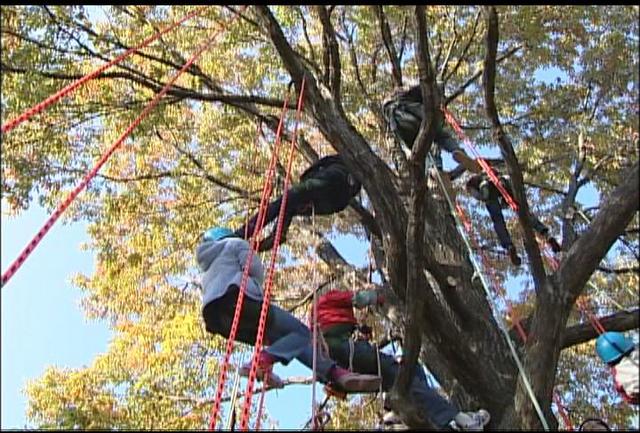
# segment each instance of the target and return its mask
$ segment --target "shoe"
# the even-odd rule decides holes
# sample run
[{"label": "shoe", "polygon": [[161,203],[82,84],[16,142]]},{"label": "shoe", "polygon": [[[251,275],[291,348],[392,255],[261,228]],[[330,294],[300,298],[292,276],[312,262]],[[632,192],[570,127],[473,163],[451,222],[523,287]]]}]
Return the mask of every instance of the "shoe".
[{"label": "shoe", "polygon": [[557,253],[561,251],[561,247],[560,245],[554,237],[549,237],[547,240],[548,243],[551,247],[554,253]]},{"label": "shoe", "polygon": [[521,260],[517,253],[516,247],[512,245],[512,246],[509,247],[508,251],[511,261],[514,266],[520,266],[521,264]]},{"label": "shoe", "polygon": [[488,411],[481,409],[476,412],[461,412],[456,415],[454,419],[449,423],[449,427],[453,430],[460,431],[483,431],[485,426],[490,422],[490,415]]},{"label": "shoe", "polygon": [[475,160],[466,155],[465,151],[459,150],[455,150],[452,154],[453,159],[460,164],[461,164],[469,171],[473,173],[478,174],[482,173],[482,168],[479,163]]},{"label": "shoe", "polygon": [[[284,388],[284,382],[272,371],[275,360],[271,355],[264,351],[259,355],[256,377],[259,381],[264,381],[267,388]],[[251,361],[241,366],[239,370],[239,375],[243,377],[248,377],[251,369]]]},{"label": "shoe", "polygon": [[343,390],[349,392],[374,392],[379,390],[381,379],[377,376],[354,373],[337,366],[332,369],[331,377],[333,382]]},{"label": "shoe", "polygon": [[383,430],[399,431],[404,430],[409,430],[408,426],[404,423],[396,413],[392,411],[386,411],[383,416],[383,420],[382,426]]}]

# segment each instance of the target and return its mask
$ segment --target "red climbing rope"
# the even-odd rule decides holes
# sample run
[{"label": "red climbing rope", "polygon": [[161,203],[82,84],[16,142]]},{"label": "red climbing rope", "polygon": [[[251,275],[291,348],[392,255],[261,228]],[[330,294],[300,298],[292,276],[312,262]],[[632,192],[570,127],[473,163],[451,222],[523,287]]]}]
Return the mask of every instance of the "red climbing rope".
[{"label": "red climbing rope", "polygon": [[214,430],[216,425],[222,399],[225,381],[231,354],[232,353],[239,323],[240,314],[244,298],[244,293],[248,280],[248,275],[251,261],[256,250],[259,236],[264,224],[267,206],[272,190],[272,181],[275,171],[279,150],[284,121],[287,109],[289,96],[289,91],[288,89],[284,99],[283,107],[276,132],[275,143],[261,195],[261,199],[255,228],[252,235],[253,245],[249,252],[243,271],[238,298],[236,302],[236,307],[230,333],[227,339],[226,353],[221,368],[218,378],[218,383],[213,407],[211,413],[209,430]]},{"label": "red climbing rope", "polygon": [[[41,229],[22,251],[16,260],[12,263],[8,269],[2,276],[1,283],[2,288],[16,272],[24,262],[57,220],[79,194],[88,184],[109,158],[118,148],[130,134],[159,102],[179,76],[191,66],[195,61],[226,27],[223,26],[210,38],[200,46],[191,58],[171,79],[156,95],[153,99],[108,150],[100,159],[93,169],[86,175],[80,183],[57,208]],[[230,22],[236,18],[234,17]]]},{"label": "red climbing rope", "polygon": [[479,163],[490,179],[498,189],[512,209],[517,212],[519,207],[518,205],[501,183],[498,177],[493,169],[485,159],[479,154],[472,141],[467,137],[459,124],[447,108],[443,107],[442,109],[446,120],[453,128],[459,137],[475,155]]},{"label": "red climbing rope", "polygon": [[290,148],[284,186],[284,191],[278,217],[278,223],[276,231],[273,249],[265,283],[264,296],[258,328],[251,367],[248,379],[247,388],[245,392],[245,400],[240,428],[247,431],[249,420],[249,414],[253,392],[253,388],[257,373],[258,361],[258,357],[262,348],[267,315],[270,302],[270,295],[275,267],[275,261],[278,252],[283,226],[291,171],[297,139],[297,130],[300,122],[306,77],[303,76],[297,109],[297,117]]},{"label": "red climbing rope", "polygon": [[6,133],[15,127],[64,97],[86,82],[96,77],[110,67],[117,64],[134,52],[145,47],[163,35],[167,33],[191,18],[195,17],[204,11],[206,7],[202,6],[168,27],[154,34],[135,47],[129,49],[119,56],[90,73],[66,86],[54,94],[32,107],[26,110],[20,115],[4,124],[1,129],[2,133]]}]

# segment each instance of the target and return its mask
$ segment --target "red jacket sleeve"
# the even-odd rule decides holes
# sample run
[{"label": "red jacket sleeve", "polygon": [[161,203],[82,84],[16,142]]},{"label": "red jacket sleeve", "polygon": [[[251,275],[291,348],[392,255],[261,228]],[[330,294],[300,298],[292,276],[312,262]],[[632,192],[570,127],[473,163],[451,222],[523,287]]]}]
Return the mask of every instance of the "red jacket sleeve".
[{"label": "red jacket sleeve", "polygon": [[320,297],[318,301],[318,324],[323,330],[332,325],[339,324],[356,324],[356,320],[353,311],[352,301],[354,294],[350,291],[331,290]]},{"label": "red jacket sleeve", "polygon": [[331,290],[320,297],[318,303],[318,308],[337,308],[352,307],[352,301],[354,294],[353,292],[349,291]]}]

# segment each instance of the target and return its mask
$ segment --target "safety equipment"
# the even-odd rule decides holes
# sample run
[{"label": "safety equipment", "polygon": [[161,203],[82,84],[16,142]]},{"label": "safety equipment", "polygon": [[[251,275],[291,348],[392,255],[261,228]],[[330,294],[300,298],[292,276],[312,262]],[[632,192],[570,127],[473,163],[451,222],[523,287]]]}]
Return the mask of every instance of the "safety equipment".
[{"label": "safety equipment", "polygon": [[600,335],[596,341],[596,350],[598,355],[604,362],[608,364],[616,362],[633,350],[634,346],[633,342],[621,333],[617,332],[606,332]]},{"label": "safety equipment", "polygon": [[230,229],[223,227],[214,227],[216,228],[211,228],[206,231],[203,236],[203,241],[216,241],[226,237],[232,236],[235,234]]}]

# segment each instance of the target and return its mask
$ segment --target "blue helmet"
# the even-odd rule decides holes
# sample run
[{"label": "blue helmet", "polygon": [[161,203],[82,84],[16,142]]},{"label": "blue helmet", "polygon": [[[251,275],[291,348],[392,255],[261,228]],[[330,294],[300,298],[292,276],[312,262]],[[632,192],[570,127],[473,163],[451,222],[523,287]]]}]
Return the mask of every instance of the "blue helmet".
[{"label": "blue helmet", "polygon": [[203,239],[205,241],[216,241],[226,237],[233,236],[234,233],[229,229],[225,227],[215,227],[211,228],[204,232]]},{"label": "blue helmet", "polygon": [[634,346],[633,342],[621,333],[617,332],[605,332],[596,339],[596,351],[600,358],[607,364],[615,362],[633,350]]}]

